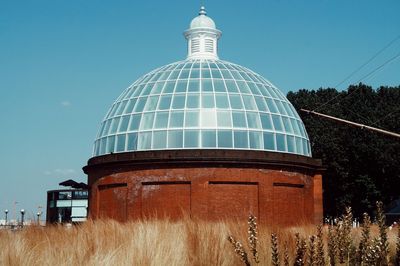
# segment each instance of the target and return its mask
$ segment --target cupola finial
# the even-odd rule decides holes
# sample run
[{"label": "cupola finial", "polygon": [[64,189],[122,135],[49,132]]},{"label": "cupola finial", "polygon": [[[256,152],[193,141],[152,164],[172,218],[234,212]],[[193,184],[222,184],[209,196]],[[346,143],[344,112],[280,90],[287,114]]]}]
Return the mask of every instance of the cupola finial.
[{"label": "cupola finial", "polygon": [[204,6],[201,6],[199,13],[199,15],[207,15],[207,14],[206,10]]}]

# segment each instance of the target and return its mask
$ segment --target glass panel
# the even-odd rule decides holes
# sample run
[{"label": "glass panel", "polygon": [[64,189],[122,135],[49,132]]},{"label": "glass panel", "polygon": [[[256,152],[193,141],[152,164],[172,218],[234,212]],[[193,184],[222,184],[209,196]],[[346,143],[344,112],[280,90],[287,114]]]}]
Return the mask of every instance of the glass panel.
[{"label": "glass panel", "polygon": [[142,97],[141,99],[140,97],[136,104],[134,110],[134,112],[143,112],[143,110],[147,100],[147,97]]},{"label": "glass panel", "polygon": [[275,137],[273,133],[265,132],[263,133],[264,145],[264,149],[271,150],[276,150],[275,145]]},{"label": "glass panel", "polygon": [[201,82],[201,91],[206,92],[212,92],[213,90],[211,79],[202,79]]},{"label": "glass panel", "polygon": [[200,90],[200,84],[199,80],[189,80],[188,91],[189,92],[199,92]]},{"label": "glass panel", "polygon": [[116,114],[117,115],[121,115],[123,112],[128,102],[127,100],[125,101],[124,101],[121,103],[120,104],[118,111]]},{"label": "glass panel", "polygon": [[218,136],[218,147],[225,148],[232,148],[233,146],[232,135],[232,131],[228,130],[224,131],[219,131],[217,132]]},{"label": "glass panel", "polygon": [[185,105],[185,94],[181,95],[175,95],[173,96],[173,100],[172,109],[184,109]]},{"label": "glass panel", "polygon": [[167,131],[154,131],[153,134],[153,148],[156,149],[162,149],[166,148],[167,144]]},{"label": "glass panel", "polygon": [[201,110],[201,126],[204,127],[216,127],[216,114],[215,110]]},{"label": "glass panel", "polygon": [[256,97],[258,96],[254,97],[255,99],[256,104],[258,108],[258,110],[268,112],[267,105],[263,97]]},{"label": "glass panel", "polygon": [[180,72],[180,70],[174,70],[171,74],[169,78],[169,80],[177,79],[178,76]]},{"label": "glass panel", "polygon": [[125,150],[125,146],[126,136],[125,134],[121,135],[118,135],[117,138],[117,151],[120,152]]},{"label": "glass panel", "polygon": [[238,93],[239,91],[236,84],[233,80],[225,80],[226,85],[228,92]]},{"label": "glass panel", "polygon": [[140,87],[139,85],[133,94],[132,97],[135,97],[139,96],[139,95],[144,87],[146,85],[140,85]]},{"label": "glass panel", "polygon": [[248,148],[248,136],[247,131],[234,131],[234,147],[237,148]]},{"label": "glass panel", "polygon": [[247,128],[246,121],[245,113],[243,112],[232,112],[233,123],[233,127],[236,128]]},{"label": "glass panel", "polygon": [[260,114],[260,115],[262,126],[263,129],[272,130],[273,130],[271,119],[270,115],[268,114]]},{"label": "glass panel", "polygon": [[153,128],[154,112],[150,112],[152,113],[144,113],[142,116],[141,124],[140,125],[140,129],[143,130],[151,129]]},{"label": "glass panel", "polygon": [[172,96],[170,95],[163,95],[165,96],[161,96],[158,108],[160,110],[165,110],[170,109],[170,107]]},{"label": "glass panel", "polygon": [[102,133],[102,136],[108,135],[110,126],[112,121],[111,119],[108,120],[104,123],[106,123],[104,129]]},{"label": "glass panel", "polygon": [[102,137],[101,142],[100,154],[105,154],[106,152],[106,146],[107,138],[103,138]]},{"label": "glass panel", "polygon": [[290,116],[295,117],[295,115],[290,107],[288,103],[284,102],[281,103],[283,104],[287,114]]},{"label": "glass panel", "polygon": [[199,112],[197,111],[187,111],[185,115],[185,127],[198,127],[199,125]]},{"label": "glass panel", "polygon": [[200,70],[198,69],[192,69],[190,75],[190,79],[196,78],[200,78]]},{"label": "glass panel", "polygon": [[132,115],[132,117],[129,129],[131,131],[135,131],[139,129],[140,122],[141,120],[141,115],[139,114],[134,114],[136,115]]},{"label": "glass panel", "polygon": [[220,94],[216,94],[216,107],[218,108],[225,109],[229,109],[229,104],[228,95],[226,93],[222,93]]},{"label": "glass panel", "polygon": [[204,69],[201,69],[201,74],[203,79],[206,78],[211,78],[211,76],[210,72],[208,68]]},{"label": "glass panel", "polygon": [[266,98],[267,104],[270,111],[270,112],[275,113],[279,113],[276,106],[274,101],[272,99],[268,98]]},{"label": "glass panel", "polygon": [[217,92],[226,92],[225,84],[224,84],[223,80],[215,80],[214,78],[213,82],[214,86],[214,90]]},{"label": "glass panel", "polygon": [[141,132],[143,133],[139,133],[138,140],[138,150],[147,150],[151,149],[151,145],[152,133],[150,132]]},{"label": "glass panel", "polygon": [[168,132],[168,148],[182,148],[183,146],[183,131],[181,130],[174,130]]},{"label": "glass panel", "polygon": [[188,84],[187,80],[181,80],[179,81],[178,81],[175,89],[175,93],[184,92],[186,92],[187,82]]},{"label": "glass panel", "polygon": [[121,132],[125,132],[127,130],[130,118],[129,114],[128,116],[123,116],[120,123],[119,128],[119,130],[117,131]]},{"label": "glass panel", "polygon": [[262,142],[262,132],[249,131],[249,136],[250,148],[253,149],[263,149]]},{"label": "glass panel", "polygon": [[286,143],[285,145],[286,140],[285,135],[280,134],[276,134],[276,138],[277,150],[280,151],[286,151]]},{"label": "glass panel", "polygon": [[259,86],[260,92],[261,92],[263,96],[268,97],[272,98],[270,97],[272,97],[270,93],[269,92],[269,87],[259,85],[261,86]]},{"label": "glass panel", "polygon": [[128,143],[127,150],[132,151],[132,150],[136,150],[137,148],[137,133],[130,133],[132,134],[128,134]]},{"label": "glass panel", "polygon": [[201,134],[202,143],[202,147],[207,148],[216,147],[216,131],[202,131]]},{"label": "glass panel", "polygon": [[185,69],[180,73],[179,79],[187,79],[189,75],[189,70]]},{"label": "glass panel", "polygon": [[214,108],[215,106],[214,99],[214,95],[212,94],[202,94],[202,107],[205,108]]},{"label": "glass panel", "polygon": [[174,91],[175,83],[174,81],[168,81],[170,82],[166,82],[166,84],[163,90],[164,95],[166,93],[172,93]]},{"label": "glass panel", "polygon": [[227,111],[217,111],[217,121],[218,127],[232,127],[232,125],[231,112]]},{"label": "glass panel", "polygon": [[217,78],[222,78],[221,74],[217,69],[213,69],[212,72],[212,76],[214,79]]},{"label": "glass panel", "polygon": [[283,117],[282,115],[282,118],[284,126],[286,132],[293,133],[293,128],[292,130],[291,124],[288,118],[287,117]]},{"label": "glass panel", "polygon": [[245,93],[249,94],[251,93],[250,90],[247,85],[246,82],[242,81],[237,81],[237,84],[241,93]]},{"label": "glass panel", "polygon": [[152,89],[154,85],[154,83],[147,83],[147,84],[140,95],[141,96],[146,96],[150,94],[150,92]]},{"label": "glass panel", "polygon": [[186,148],[190,148],[199,147],[199,131],[195,130],[189,130],[184,132],[184,147]]},{"label": "glass panel", "polygon": [[144,109],[144,111],[152,111],[156,110],[157,105],[159,96],[152,96],[148,98],[146,105]]},{"label": "glass panel", "polygon": [[169,113],[167,112],[158,112],[157,114],[156,112],[156,117],[155,121],[154,128],[158,129],[161,128],[167,128],[168,124],[168,117]]},{"label": "glass panel", "polygon": [[260,91],[259,91],[257,86],[253,83],[252,82],[248,82],[247,84],[249,87],[251,91],[254,95],[261,95]]},{"label": "glass panel", "polygon": [[287,115],[286,111],[283,106],[281,101],[277,100],[275,100],[275,102],[281,114]]},{"label": "glass panel", "polygon": [[301,138],[296,137],[295,139],[296,145],[296,152],[299,154],[304,154],[302,147],[302,142]]},{"label": "glass panel", "polygon": [[271,115],[273,121],[274,127],[276,131],[283,131],[283,128],[280,116],[275,115]]},{"label": "glass panel", "polygon": [[239,73],[238,71],[231,71],[231,73],[234,78],[234,79],[239,80],[243,80],[243,78]]},{"label": "glass panel", "polygon": [[137,98],[134,98],[130,100],[128,105],[126,109],[125,110],[124,114],[132,113],[137,100]]},{"label": "glass panel", "polygon": [[118,117],[113,119],[111,128],[110,133],[111,134],[116,132],[119,124],[120,118],[121,117]]},{"label": "glass panel", "polygon": [[200,95],[198,94],[188,94],[187,98],[186,107],[187,108],[198,108],[200,107],[200,103],[199,98],[200,100]]},{"label": "glass panel", "polygon": [[288,152],[290,152],[294,153],[295,151],[295,141],[293,136],[288,136],[287,134],[286,138],[287,136],[287,144]]},{"label": "glass panel", "polygon": [[225,79],[233,79],[232,75],[230,74],[228,70],[221,70],[221,72],[222,74]]},{"label": "glass panel", "polygon": [[233,109],[243,109],[242,101],[240,95],[229,95],[230,102],[232,110]]},{"label": "glass panel", "polygon": [[171,128],[177,128],[175,127],[181,128],[183,127],[184,115],[183,111],[177,111],[179,112],[174,111],[172,113],[171,111],[169,126]]},{"label": "glass panel", "polygon": [[245,109],[250,110],[257,110],[257,107],[255,102],[253,96],[246,95],[242,95],[243,100],[245,108]]},{"label": "glass panel", "polygon": [[114,152],[115,140],[115,136],[111,136],[107,138],[107,153],[109,153]]},{"label": "glass panel", "polygon": [[251,112],[247,112],[247,117],[248,127],[250,128],[261,129],[260,115],[257,113]]}]

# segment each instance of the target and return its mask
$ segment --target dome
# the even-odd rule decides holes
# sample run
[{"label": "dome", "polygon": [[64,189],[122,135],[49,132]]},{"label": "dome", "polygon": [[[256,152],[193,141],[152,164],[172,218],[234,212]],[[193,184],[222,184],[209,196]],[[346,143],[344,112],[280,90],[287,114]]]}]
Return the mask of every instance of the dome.
[{"label": "dome", "polygon": [[216,27],[215,23],[210,17],[206,16],[206,12],[204,7],[201,7],[199,14],[200,15],[196,17],[191,21],[190,25],[190,29],[203,28],[207,28],[216,29]]},{"label": "dome", "polygon": [[244,67],[221,60],[197,59],[176,62],[157,69],[141,77],[124,91],[113,104],[103,121],[95,143],[94,156],[122,152],[173,149],[231,149],[260,150],[311,156],[309,141],[304,125],[293,106],[279,90],[263,77]]}]

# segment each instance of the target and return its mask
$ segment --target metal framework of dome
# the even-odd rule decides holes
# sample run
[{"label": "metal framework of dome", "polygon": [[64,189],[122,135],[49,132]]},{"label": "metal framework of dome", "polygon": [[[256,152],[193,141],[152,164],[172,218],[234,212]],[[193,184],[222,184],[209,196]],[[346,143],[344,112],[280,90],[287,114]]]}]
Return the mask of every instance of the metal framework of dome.
[{"label": "metal framework of dome", "polygon": [[203,6],[198,16],[192,20],[189,29],[183,33],[188,42],[188,59],[161,67],[141,77],[124,91],[113,104],[103,120],[94,145],[94,156],[116,153],[138,151],[177,149],[219,149],[260,150],[311,156],[311,151],[308,136],[303,123],[294,108],[281,91],[260,75],[242,66],[218,59],[217,46],[221,33],[215,26],[214,21],[208,17]]}]

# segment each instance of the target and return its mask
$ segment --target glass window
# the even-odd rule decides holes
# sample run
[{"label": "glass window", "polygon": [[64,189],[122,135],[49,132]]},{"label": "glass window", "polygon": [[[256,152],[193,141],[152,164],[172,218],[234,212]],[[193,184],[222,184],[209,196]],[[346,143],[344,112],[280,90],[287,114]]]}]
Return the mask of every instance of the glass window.
[{"label": "glass window", "polygon": [[272,98],[272,95],[269,93],[270,87],[266,86],[261,86],[261,85],[259,86],[260,92],[261,92],[263,96],[267,97]]},{"label": "glass window", "polygon": [[142,116],[140,127],[141,130],[153,129],[154,112],[150,112],[152,113],[144,113]]},{"label": "glass window", "polygon": [[185,127],[198,127],[199,125],[199,112],[197,111],[187,111],[185,115]]},{"label": "glass window", "polygon": [[260,97],[256,96],[255,98],[254,96],[256,104],[258,108],[258,110],[266,112],[268,112],[268,109],[265,101],[263,97]]},{"label": "glass window", "polygon": [[237,81],[237,84],[240,91],[242,93],[250,94],[251,93],[250,90],[247,85],[246,82],[242,81]]},{"label": "glass window", "polygon": [[228,130],[217,131],[218,137],[218,147],[225,148],[232,148],[233,146],[232,135],[232,131]]},{"label": "glass window", "polygon": [[261,113],[260,115],[262,127],[263,129],[272,130],[273,130],[271,119],[270,115],[268,114],[263,114]]},{"label": "glass window", "polygon": [[262,136],[263,138],[262,132],[254,131],[249,131],[249,138],[250,148],[253,149],[263,149],[262,142]]},{"label": "glass window", "polygon": [[147,100],[147,97],[141,97],[137,102],[134,109],[134,112],[143,112],[143,110]]},{"label": "glass window", "polygon": [[201,82],[201,90],[204,92],[212,92],[213,90],[211,79],[202,79]]},{"label": "glass window", "polygon": [[304,155],[311,155],[309,147],[309,142],[306,140],[304,139],[302,140],[303,144],[303,149]]},{"label": "glass window", "polygon": [[274,127],[276,131],[283,131],[283,128],[280,116],[275,115],[271,115],[273,121]]},{"label": "glass window", "polygon": [[276,150],[275,145],[275,137],[273,133],[265,132],[263,133],[264,145],[264,149],[271,150]]},{"label": "glass window", "polygon": [[154,131],[153,134],[153,148],[156,149],[162,149],[166,148],[167,144],[167,131]]},{"label": "glass window", "polygon": [[200,70],[198,69],[192,69],[190,75],[190,79],[196,78],[200,78]]},{"label": "glass window", "polygon": [[170,80],[177,79],[178,76],[180,72],[180,70],[176,70],[172,71],[172,72],[169,78]]},{"label": "glass window", "polygon": [[203,79],[206,78],[211,78],[210,70],[208,69],[208,65],[207,68],[205,68],[201,69],[201,74]]},{"label": "glass window", "polygon": [[143,89],[145,85],[143,84],[137,87],[137,88],[132,95],[132,97],[136,97],[139,96],[139,95]]},{"label": "glass window", "polygon": [[250,82],[247,83],[247,84],[249,87],[251,91],[254,95],[261,95],[261,94],[258,88],[254,83]]},{"label": "glass window", "polygon": [[107,153],[109,153],[114,152],[115,140],[115,136],[111,136],[107,138]]},{"label": "glass window", "polygon": [[111,134],[116,132],[119,124],[120,118],[121,117],[118,117],[113,119],[111,128],[110,133]]},{"label": "glass window", "polygon": [[128,102],[128,100],[125,100],[127,101],[122,101],[124,102],[120,103],[119,109],[118,107],[118,113],[117,111],[116,115],[121,115],[123,112]]},{"label": "glass window", "polygon": [[232,127],[232,125],[231,112],[227,111],[217,111],[217,123],[219,127]]},{"label": "glass window", "polygon": [[127,130],[130,118],[129,114],[128,116],[123,116],[120,123],[119,128],[119,130],[117,131],[121,132],[125,132]]},{"label": "glass window", "polygon": [[132,115],[132,117],[129,129],[131,131],[135,131],[139,129],[140,122],[141,120],[141,115],[139,114],[134,114],[136,115]]},{"label": "glass window", "polygon": [[142,91],[140,95],[141,96],[146,96],[150,94],[150,92],[152,89],[154,85],[154,83],[147,83],[147,84],[143,90]]},{"label": "glass window", "polygon": [[151,149],[151,141],[152,133],[150,132],[140,132],[138,138],[138,150],[146,150]]},{"label": "glass window", "polygon": [[238,128],[247,128],[246,121],[245,113],[243,112],[232,112],[233,127]]},{"label": "glass window", "polygon": [[181,130],[173,130],[168,132],[168,148],[182,148],[183,146],[183,131]]},{"label": "glass window", "polygon": [[189,80],[188,91],[189,92],[199,92],[200,90],[200,84],[199,80]]},{"label": "glass window", "polygon": [[248,127],[250,128],[261,129],[260,115],[257,113],[251,112],[247,112],[247,117]]},{"label": "glass window", "polygon": [[195,130],[188,130],[184,132],[184,147],[186,148],[190,148],[199,147],[199,131]]},{"label": "glass window", "polygon": [[187,82],[187,80],[181,80],[177,82],[175,90],[175,93],[184,92],[186,92]]},{"label": "glass window", "polygon": [[173,100],[172,109],[184,109],[185,105],[185,94],[181,95],[175,95],[173,96]]},{"label": "glass window", "polygon": [[286,151],[286,143],[285,145],[286,140],[285,135],[280,134],[276,134],[276,138],[277,150],[280,151]]},{"label": "glass window", "polygon": [[288,152],[290,152],[294,153],[295,151],[295,141],[293,136],[291,136],[287,135],[286,138],[287,136],[287,144]]},{"label": "glass window", "polygon": [[126,109],[125,110],[124,114],[132,113],[137,100],[137,98],[134,98],[130,100],[128,105]]},{"label": "glass window", "polygon": [[148,98],[146,105],[144,109],[144,111],[152,111],[156,110],[157,105],[159,96],[152,96]]},{"label": "glass window", "polygon": [[161,128],[167,128],[168,124],[168,117],[169,113],[167,112],[159,112],[155,114],[157,115],[156,116],[155,121],[154,128],[158,129]]},{"label": "glass window", "polygon": [[270,111],[270,112],[275,113],[279,113],[275,103],[271,98],[266,98],[268,107]]},{"label": "glass window", "polygon": [[217,94],[216,95],[216,107],[218,108],[225,109],[229,109],[229,104],[228,95],[225,93],[219,93]]},{"label": "glass window", "polygon": [[165,83],[166,82],[159,82],[155,83],[155,84],[152,89],[151,94],[160,94],[162,90]]},{"label": "glass window", "polygon": [[102,138],[100,144],[100,154],[105,154],[106,152],[106,146],[107,138]]},{"label": "glass window", "polygon": [[137,148],[137,133],[130,133],[132,134],[128,134],[128,141],[127,150],[132,151],[132,150],[136,150]]},{"label": "glass window", "polygon": [[221,74],[218,69],[212,69],[212,76],[214,79],[217,78],[222,78]]},{"label": "glass window", "polygon": [[226,92],[225,84],[224,84],[223,80],[215,80],[214,78],[213,82],[214,86],[214,90],[217,92]]},{"label": "glass window", "polygon": [[216,131],[212,131],[206,130],[208,131],[202,131],[201,133],[202,147],[207,148],[217,147],[216,146]]},{"label": "glass window", "polygon": [[200,100],[200,95],[198,94],[188,94],[187,98],[186,107],[187,108],[191,109],[192,108],[198,108],[200,107],[200,103],[199,98]]},{"label": "glass window", "polygon": [[165,110],[170,109],[170,107],[172,96],[170,95],[163,95],[165,96],[161,96],[160,99],[158,109],[161,110]]},{"label": "glass window", "polygon": [[181,128],[183,127],[184,115],[183,111],[173,111],[172,113],[171,111],[169,126],[171,128]]},{"label": "glass window", "polygon": [[250,110],[257,110],[257,107],[253,96],[246,95],[242,95],[243,100],[245,108],[245,109]]},{"label": "glass window", "polygon": [[105,122],[105,125],[104,129],[102,133],[102,136],[108,135],[110,127],[112,121],[113,120],[109,119]]},{"label": "glass window", "polygon": [[277,100],[275,102],[281,114],[287,115],[285,108],[283,106],[281,101]]},{"label": "glass window", "polygon": [[291,124],[289,120],[289,118],[285,117],[282,116],[282,118],[284,126],[286,132],[293,133],[293,128],[292,130]]},{"label": "glass window", "polygon": [[215,107],[214,96],[213,94],[202,94],[202,107],[205,108],[213,108]]},{"label": "glass window", "polygon": [[189,75],[189,70],[185,69],[180,73],[179,79],[187,79]]},{"label": "glass window", "polygon": [[242,101],[240,95],[232,94],[233,95],[229,95],[230,102],[232,110],[233,109],[243,109]]},{"label": "glass window", "polygon": [[307,136],[304,128],[304,125],[301,121],[297,120],[297,124],[300,130],[302,136]]},{"label": "glass window", "polygon": [[169,93],[173,93],[175,85],[175,81],[168,81],[168,83],[167,81],[163,90],[163,92],[164,94]]},{"label": "glass window", "polygon": [[243,78],[239,73],[238,71],[231,71],[231,73],[234,78],[234,79],[239,80],[243,80]]},{"label": "glass window", "polygon": [[296,147],[296,152],[300,154],[304,154],[303,151],[302,146],[302,142],[301,138],[296,137],[295,139]]},{"label": "glass window", "polygon": [[240,92],[239,91],[235,82],[236,81],[230,80],[225,80],[226,85],[228,92],[236,93]]},{"label": "glass window", "polygon": [[169,74],[170,76],[171,71],[163,71],[159,79],[160,80],[164,80],[168,79]]},{"label": "glass window", "polygon": [[234,131],[234,147],[237,148],[248,148],[248,136],[247,131]]},{"label": "glass window", "polygon": [[120,152],[125,150],[125,146],[126,136],[125,134],[121,135],[118,135],[117,138],[117,151]]},{"label": "glass window", "polygon": [[201,126],[204,127],[216,127],[216,114],[215,110],[201,110]]},{"label": "glass window", "polygon": [[221,70],[222,75],[224,78],[225,79],[233,79],[232,75],[230,74],[228,70]]},{"label": "glass window", "polygon": [[287,114],[290,116],[295,117],[295,115],[290,107],[288,103],[284,102],[282,102],[283,105],[285,109]]}]

